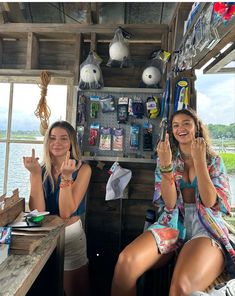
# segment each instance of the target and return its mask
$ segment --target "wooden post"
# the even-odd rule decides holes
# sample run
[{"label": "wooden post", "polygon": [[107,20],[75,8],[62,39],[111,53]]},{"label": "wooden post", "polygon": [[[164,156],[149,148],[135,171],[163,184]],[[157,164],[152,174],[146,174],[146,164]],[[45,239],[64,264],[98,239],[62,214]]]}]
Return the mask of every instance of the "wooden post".
[{"label": "wooden post", "polygon": [[97,51],[97,37],[96,33],[92,32],[91,33],[91,37],[90,50]]},{"label": "wooden post", "polygon": [[34,33],[30,32],[29,31],[28,36],[27,51],[26,68],[27,69],[37,69],[38,65],[38,56],[39,50],[38,45],[38,41]]},{"label": "wooden post", "polygon": [[3,54],[3,42],[1,37],[0,39],[0,68],[2,68]]},{"label": "wooden post", "polygon": [[74,67],[74,85],[78,85],[79,79],[80,70],[81,56],[81,51],[82,35],[81,33],[77,33],[75,39],[75,53],[74,58],[75,56]]}]

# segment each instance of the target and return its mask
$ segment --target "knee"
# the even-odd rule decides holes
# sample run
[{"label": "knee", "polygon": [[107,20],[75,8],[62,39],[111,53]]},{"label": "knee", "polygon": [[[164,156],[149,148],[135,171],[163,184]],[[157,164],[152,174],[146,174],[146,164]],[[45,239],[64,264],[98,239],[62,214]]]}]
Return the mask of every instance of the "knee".
[{"label": "knee", "polygon": [[186,296],[190,295],[193,291],[193,289],[192,285],[188,276],[181,276],[181,277],[176,279],[172,279],[169,296],[178,296],[178,295],[182,296]]},{"label": "knee", "polygon": [[116,275],[120,273],[123,275],[126,274],[126,275],[130,275],[131,274],[132,276],[135,275],[138,268],[137,267],[137,261],[134,255],[124,249],[119,255],[116,265],[115,269],[115,273]]}]

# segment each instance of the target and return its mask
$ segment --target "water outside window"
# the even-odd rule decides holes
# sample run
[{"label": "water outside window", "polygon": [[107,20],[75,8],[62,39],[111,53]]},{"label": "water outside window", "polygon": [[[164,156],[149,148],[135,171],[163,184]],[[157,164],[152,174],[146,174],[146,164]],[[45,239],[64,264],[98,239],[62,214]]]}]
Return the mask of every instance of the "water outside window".
[{"label": "water outside window", "polygon": [[[9,154],[7,181],[7,196],[11,196],[14,189],[19,188],[20,196],[25,197],[27,203],[29,196],[29,190],[30,186],[29,179],[29,172],[23,167],[23,156],[30,156],[32,152],[32,148],[35,148],[36,152],[36,156],[40,158],[39,161],[42,161],[43,149],[43,145],[42,144],[43,138],[39,131],[40,120],[33,114],[36,109],[40,98],[40,89],[38,85],[28,84],[13,84],[13,91],[12,115],[10,135]],[[0,94],[1,98],[0,103],[0,182],[0,195],[4,194],[4,177],[6,153],[6,141],[10,91],[10,84],[0,84]],[[47,95],[47,102],[51,110],[50,124],[57,120],[65,120],[66,114],[67,86],[49,85]],[[36,141],[40,143],[31,143]]]}]

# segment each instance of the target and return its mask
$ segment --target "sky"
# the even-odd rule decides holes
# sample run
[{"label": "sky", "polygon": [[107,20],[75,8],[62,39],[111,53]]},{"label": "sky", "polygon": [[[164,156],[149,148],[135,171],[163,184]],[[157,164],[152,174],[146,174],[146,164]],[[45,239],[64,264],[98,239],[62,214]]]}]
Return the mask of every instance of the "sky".
[{"label": "sky", "polygon": [[201,70],[197,70],[196,73],[197,79],[195,85],[197,93],[197,111],[200,117],[206,124],[210,123],[215,124],[227,124],[235,123],[235,74],[203,74]]},{"label": "sky", "polygon": [[[13,105],[12,130],[22,130],[26,131],[38,130],[40,125],[40,120],[34,114],[34,112],[37,108],[38,103],[40,99],[40,87],[36,84],[15,84],[14,92],[13,97]],[[60,119],[65,119],[66,111],[67,87],[63,85],[49,85],[46,99],[49,106],[51,110],[50,123]],[[9,98],[9,93],[10,89],[8,83],[0,83],[0,130],[5,130],[7,125]]]}]

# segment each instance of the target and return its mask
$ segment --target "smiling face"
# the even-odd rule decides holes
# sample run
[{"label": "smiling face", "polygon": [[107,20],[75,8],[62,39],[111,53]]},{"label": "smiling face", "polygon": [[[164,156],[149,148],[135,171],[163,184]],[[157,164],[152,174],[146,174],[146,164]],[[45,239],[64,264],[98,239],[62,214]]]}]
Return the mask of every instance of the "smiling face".
[{"label": "smiling face", "polygon": [[178,142],[180,144],[187,144],[191,143],[192,139],[192,137],[195,137],[196,128],[194,120],[189,116],[185,114],[179,114],[175,115],[172,121],[172,131],[175,138]]},{"label": "smiling face", "polygon": [[68,150],[69,151],[70,150],[71,142],[68,134],[66,130],[62,128],[58,127],[54,127],[51,131],[49,138],[49,151],[52,157],[65,157]]}]

